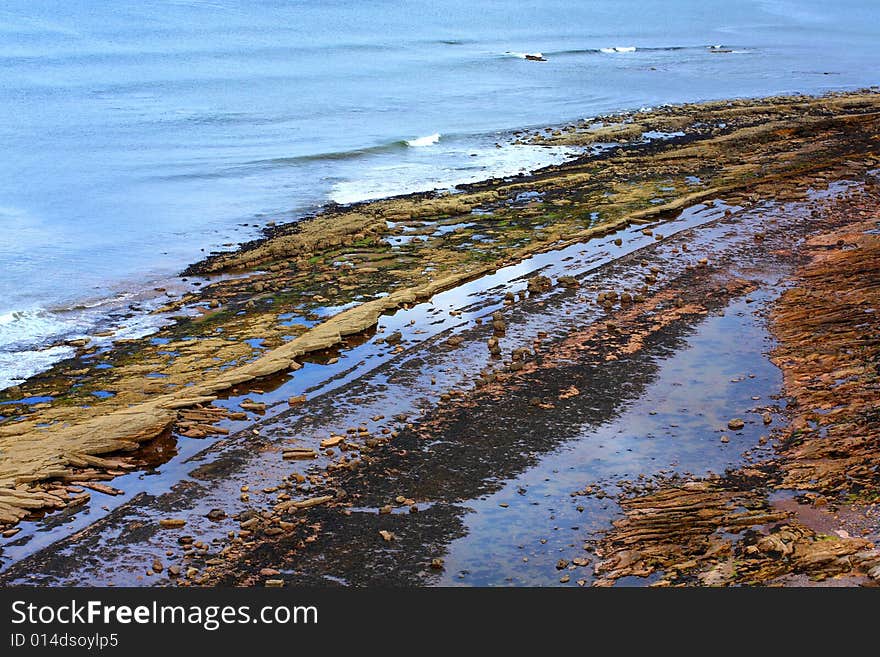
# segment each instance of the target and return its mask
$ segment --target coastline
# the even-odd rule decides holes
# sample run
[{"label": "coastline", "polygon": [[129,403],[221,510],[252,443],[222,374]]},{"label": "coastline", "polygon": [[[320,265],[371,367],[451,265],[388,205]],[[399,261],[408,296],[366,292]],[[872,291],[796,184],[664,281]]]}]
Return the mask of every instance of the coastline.
[{"label": "coastline", "polygon": [[[625,123],[632,115],[608,118],[614,128],[589,131],[585,125],[532,138],[590,145],[623,138],[611,149],[521,177],[466,185],[453,195],[418,194],[331,209],[304,223],[274,227],[271,234],[235,253],[217,255],[187,269],[185,275],[248,274],[204,286],[202,291],[166,305],[166,313],[200,307],[202,316],[103,353],[83,344],[77,357],[28,382],[13,394],[53,399],[20,406],[21,421],[0,423],[2,518],[6,528],[40,508],[75,508],[85,503],[84,482],[102,494],[103,482],[144,465],[143,449],[158,438],[168,442],[237,433],[272,409],[266,402],[241,400],[267,377],[295,378],[304,365],[335,366],[348,348],[366,341],[385,346],[387,358],[411,348],[396,331],[376,337],[386,314],[413,308],[437,295],[541,254],[551,254],[627,229],[652,223],[644,236],[661,244],[667,237],[662,228],[677,212],[723,200],[731,208],[750,206],[767,197],[782,202],[802,196],[804,185],[864,176],[879,163],[875,153],[878,95],[869,92],[813,98],[795,97],[663,108],[638,115],[639,123]],[[534,286],[519,285],[508,307],[542,292],[543,282]],[[88,394],[106,390],[113,395],[84,409],[77,407]],[[641,136],[648,131],[685,134],[645,144]],[[243,411],[212,404],[220,396],[236,396]],[[642,303],[649,293],[632,290],[632,301]],[[49,394],[79,383],[68,396]],[[290,408],[310,401],[291,399]]]}]

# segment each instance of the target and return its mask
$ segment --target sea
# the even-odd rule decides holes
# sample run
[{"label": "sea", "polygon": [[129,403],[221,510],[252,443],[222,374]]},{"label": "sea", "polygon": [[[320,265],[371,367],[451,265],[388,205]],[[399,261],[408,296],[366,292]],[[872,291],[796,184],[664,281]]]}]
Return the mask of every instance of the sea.
[{"label": "sea", "polygon": [[671,103],[788,93],[814,94],[880,84],[880,4],[875,0],[532,0],[528,2],[472,0],[2,0],[0,14],[0,390],[15,384],[73,353],[66,341],[102,333],[99,340],[146,335],[164,320],[148,312],[186,285],[175,276],[190,263],[258,236],[267,223],[293,221],[330,203],[348,203],[526,172],[574,156],[568,149],[514,145],[516,130]]}]

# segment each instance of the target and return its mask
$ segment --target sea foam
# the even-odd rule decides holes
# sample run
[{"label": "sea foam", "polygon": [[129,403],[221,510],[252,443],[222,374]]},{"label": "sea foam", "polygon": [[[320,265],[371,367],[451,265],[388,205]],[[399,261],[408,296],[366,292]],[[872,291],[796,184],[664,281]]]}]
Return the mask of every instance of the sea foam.
[{"label": "sea foam", "polygon": [[433,133],[433,134],[406,141],[406,144],[411,147],[426,147],[438,143],[441,137],[441,133]]}]

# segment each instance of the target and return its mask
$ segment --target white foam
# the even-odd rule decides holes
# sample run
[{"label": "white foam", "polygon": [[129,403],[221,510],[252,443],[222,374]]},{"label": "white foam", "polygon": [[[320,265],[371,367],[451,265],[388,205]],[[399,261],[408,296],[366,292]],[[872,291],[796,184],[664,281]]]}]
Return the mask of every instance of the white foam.
[{"label": "white foam", "polygon": [[65,346],[57,346],[39,350],[30,350],[14,352],[0,352],[0,390],[22,383],[26,379],[47,369],[60,360],[73,356],[75,352],[73,348]]},{"label": "white foam", "polygon": [[75,323],[67,321],[43,309],[36,308],[10,311],[0,314],[0,349],[34,346],[44,342],[48,339],[59,338],[70,334],[76,331],[78,327]]},{"label": "white foam", "polygon": [[600,52],[608,54],[621,53],[628,53],[635,52],[638,48],[631,46],[615,46],[613,47],[601,48]]},{"label": "white foam", "polygon": [[505,56],[506,55],[522,59],[534,58],[537,59],[543,59],[544,57],[543,53],[539,52],[534,52],[528,53],[526,52],[509,51],[505,52]]},{"label": "white foam", "polygon": [[[507,176],[524,173],[553,164],[558,164],[583,153],[582,149],[567,147],[552,147],[510,144],[499,148],[481,147],[450,148],[431,158],[410,158],[408,162],[394,164],[378,163],[374,166],[363,166],[358,169],[357,177],[336,183],[330,193],[330,200],[342,204],[353,203],[409,193],[436,190],[449,190],[457,185],[476,182],[492,177]],[[437,166],[437,156],[442,159],[446,166]]]},{"label": "white foam", "polygon": [[438,143],[441,137],[441,133],[433,133],[433,134],[406,141],[406,144],[411,147],[426,147]]}]

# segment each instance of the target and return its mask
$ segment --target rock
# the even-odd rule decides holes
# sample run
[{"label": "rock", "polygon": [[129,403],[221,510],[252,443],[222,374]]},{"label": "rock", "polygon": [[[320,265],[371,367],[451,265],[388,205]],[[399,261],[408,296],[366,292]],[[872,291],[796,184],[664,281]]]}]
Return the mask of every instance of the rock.
[{"label": "rock", "polygon": [[722,435],[720,440],[721,440],[722,443],[728,443],[729,441],[729,437],[726,435]]},{"label": "rock", "polygon": [[388,514],[392,513],[392,506],[390,505],[387,505],[380,507],[378,511],[379,514]]},{"label": "rock", "polygon": [[392,532],[385,530],[379,530],[380,535],[384,541],[389,542],[395,540],[396,536]]},{"label": "rock", "polygon": [[622,246],[622,240],[621,238],[617,238],[613,240],[613,242],[617,247]]},{"label": "rock", "polygon": [[259,517],[254,517],[250,519],[242,522],[240,524],[241,529],[247,530],[251,530],[256,528],[262,523]]},{"label": "rock", "polygon": [[284,587],[284,580],[278,579],[267,579],[264,584],[267,587]]},{"label": "rock", "polygon": [[528,280],[527,289],[530,293],[541,293],[551,288],[551,282],[549,278],[545,276],[539,275]]},{"label": "rock", "polygon": [[260,570],[260,575],[266,577],[272,577],[282,574],[278,570],[271,568],[264,568]]},{"label": "rock", "polygon": [[312,459],[317,457],[317,454],[314,450],[306,448],[295,448],[287,449],[285,448],[282,455],[284,460],[293,460]]},{"label": "rock", "polygon": [[567,560],[563,559],[559,559],[559,560],[556,564],[556,569],[559,570],[563,570],[568,567],[569,563]]},{"label": "rock", "polygon": [[401,331],[396,331],[391,334],[385,338],[385,343],[392,345],[397,344],[401,342],[403,337]]},{"label": "rock", "polygon": [[557,282],[560,286],[567,288],[576,288],[581,286],[578,280],[572,276],[564,275],[558,277]]},{"label": "rock", "polygon": [[867,573],[869,577],[875,580],[880,580],[880,565],[876,565],[870,569]]},{"label": "rock", "polygon": [[762,420],[765,425],[768,425],[772,423],[772,416],[769,412],[765,412],[762,416]]},{"label": "rock", "polygon": [[208,512],[206,516],[208,519],[216,522],[224,519],[228,516],[224,510],[215,508]]},{"label": "rock", "polygon": [[164,566],[160,560],[157,559],[153,561],[152,567],[153,571],[157,573],[161,572],[164,570]]},{"label": "rock", "polygon": [[161,528],[167,529],[183,528],[186,524],[186,521],[182,519],[170,518],[166,518],[164,519],[160,519],[159,523]]},{"label": "rock", "polygon": [[168,568],[168,572],[169,576],[175,578],[179,576],[181,571],[179,566],[175,565],[173,565]]},{"label": "rock", "polygon": [[743,428],[745,423],[742,419],[734,418],[728,421],[728,428],[735,431]]},{"label": "rock", "polygon": [[559,582],[562,583],[568,583],[570,580],[570,576],[567,574],[560,578]]},{"label": "rock", "polygon": [[435,570],[441,570],[444,566],[444,560],[441,558],[435,558],[431,560],[430,567]]},{"label": "rock", "polygon": [[335,447],[341,444],[344,440],[346,439],[342,436],[335,435],[321,441],[320,446],[323,450],[324,449]]},{"label": "rock", "polygon": [[305,403],[307,399],[305,395],[299,395],[297,396],[293,396],[288,399],[288,403],[290,406],[294,406]]}]

